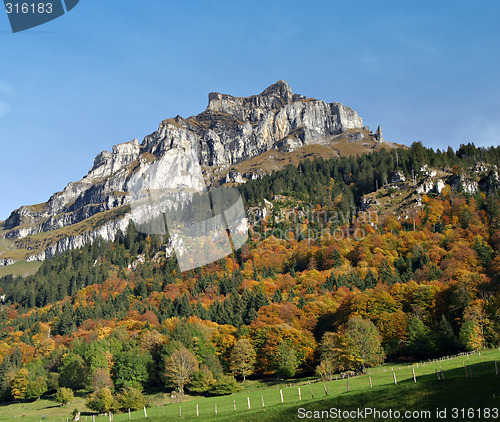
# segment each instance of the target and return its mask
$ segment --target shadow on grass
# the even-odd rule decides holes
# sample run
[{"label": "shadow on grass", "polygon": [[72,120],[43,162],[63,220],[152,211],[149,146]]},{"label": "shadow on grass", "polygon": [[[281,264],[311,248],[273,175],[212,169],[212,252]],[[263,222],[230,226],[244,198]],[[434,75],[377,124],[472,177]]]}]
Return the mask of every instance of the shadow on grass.
[{"label": "shadow on grass", "polygon": [[[411,420],[441,421],[445,420],[476,421],[485,421],[484,415],[478,413],[477,408],[500,408],[500,375],[496,375],[493,361],[470,365],[472,377],[466,377],[464,368],[460,368],[444,371],[445,379],[438,380],[436,374],[418,376],[416,384],[412,379],[402,381],[395,385],[378,386],[362,392],[351,391],[343,393],[339,396],[296,404],[282,408],[274,408],[264,414],[248,416],[242,414],[238,416],[238,422],[251,421],[281,421],[304,420],[298,418],[298,409],[302,408],[308,411],[328,411],[332,408],[347,411],[370,408],[380,411],[398,411],[402,414],[406,411],[431,411],[430,418]],[[356,417],[357,418],[336,418],[335,421],[400,421],[405,419]],[[452,408],[465,409],[475,409],[475,417],[465,419],[460,412],[458,419],[452,417]],[[447,408],[447,418],[437,418],[436,413],[437,409],[442,410]],[[435,368],[439,370],[439,364]]]},{"label": "shadow on grass", "polygon": [[59,408],[62,406],[59,404],[55,405],[48,406],[41,408],[42,409],[48,409],[55,408]]}]

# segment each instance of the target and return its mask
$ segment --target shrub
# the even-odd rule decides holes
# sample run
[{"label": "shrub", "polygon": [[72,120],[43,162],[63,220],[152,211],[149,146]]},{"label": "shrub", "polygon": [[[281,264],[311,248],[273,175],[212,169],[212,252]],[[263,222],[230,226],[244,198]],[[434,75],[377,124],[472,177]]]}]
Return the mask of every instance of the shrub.
[{"label": "shrub", "polygon": [[211,394],[216,396],[219,395],[227,395],[239,392],[241,389],[240,385],[237,383],[236,379],[232,376],[227,375],[223,375],[216,382],[211,390]]},{"label": "shrub", "polygon": [[129,410],[137,410],[142,408],[148,404],[148,401],[141,391],[133,387],[126,387],[121,394],[119,394],[117,399],[119,408],[124,411]]},{"label": "shrub", "polygon": [[105,387],[100,390],[91,394],[87,399],[87,406],[92,410],[96,411],[100,413],[105,413],[111,410],[115,410],[118,408],[118,404],[111,391],[108,387]]},{"label": "shrub", "polygon": [[65,405],[69,403],[74,399],[74,395],[73,390],[70,389],[65,387],[62,387],[57,389],[55,396],[54,395],[55,400],[63,405]]}]

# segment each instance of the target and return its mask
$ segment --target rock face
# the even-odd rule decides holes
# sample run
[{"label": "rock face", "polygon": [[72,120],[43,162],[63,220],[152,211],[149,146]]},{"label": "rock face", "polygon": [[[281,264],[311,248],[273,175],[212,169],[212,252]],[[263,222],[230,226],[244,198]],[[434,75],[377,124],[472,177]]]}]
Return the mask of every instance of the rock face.
[{"label": "rock face", "polygon": [[[261,154],[273,148],[289,151],[304,145],[326,141],[348,129],[363,129],[363,121],[355,111],[339,103],[327,103],[293,93],[286,82],[279,81],[259,94],[244,98],[210,92],[208,108],[200,114],[185,119],[179,116],[162,122],[158,130],[145,137],[141,144],[137,139],[113,147],[112,152],[104,151],[97,155],[89,172],[81,181],[69,183],[62,192],[55,193],[46,203],[34,206],[24,206],[14,211],[2,225],[6,237],[16,239],[73,225],[97,214],[129,203],[132,196],[130,190],[135,180],[148,173],[148,169],[155,164],[154,175],[149,174],[151,186],[179,186],[196,191],[206,186],[201,173],[193,166],[178,160],[179,155],[196,155],[199,165],[211,168],[210,174],[222,174],[233,165]],[[124,217],[118,222],[110,223],[93,231],[62,239],[41,253],[36,254],[30,259],[42,259],[78,246],[99,236],[112,241],[116,231],[129,221]],[[227,173],[227,181],[242,182],[241,174]]]},{"label": "rock face", "polygon": [[479,189],[478,183],[476,181],[465,178],[463,175],[459,175],[453,182],[452,187],[457,190],[458,190],[467,194],[472,194],[476,193]]},{"label": "rock face", "polygon": [[440,194],[446,185],[445,182],[441,179],[437,179],[429,177],[427,177],[427,178],[423,180],[421,184],[416,188],[416,192],[421,195],[429,193],[433,193]]},{"label": "rock face", "polygon": [[393,184],[394,183],[401,183],[406,182],[406,177],[402,171],[400,170],[398,170],[391,174],[389,179],[389,183]]}]

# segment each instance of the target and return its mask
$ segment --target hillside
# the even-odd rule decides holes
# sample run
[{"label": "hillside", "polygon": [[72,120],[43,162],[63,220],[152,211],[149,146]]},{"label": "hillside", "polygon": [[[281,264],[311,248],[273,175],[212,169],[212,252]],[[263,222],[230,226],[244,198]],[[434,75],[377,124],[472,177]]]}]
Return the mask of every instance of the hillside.
[{"label": "hillside", "polygon": [[[357,157],[307,160],[240,185],[252,224],[248,243],[238,252],[205,267],[181,273],[174,257],[167,256],[163,236],[140,234],[132,224],[112,242],[101,239],[44,261],[36,274],[25,278],[8,276],[0,278],[0,286],[3,302],[0,323],[0,376],[3,400],[32,400],[66,387],[88,397],[88,405],[97,410],[120,409],[131,394],[136,404],[143,400],[138,390],[170,392],[184,390],[191,394],[224,395],[240,389],[235,379],[286,379],[314,374],[323,379],[354,373],[360,374],[387,361],[423,360],[500,344],[500,256],[500,207],[497,169],[500,162],[500,147],[486,149],[464,144],[458,151],[434,151],[416,143],[407,149],[377,151]],[[182,382],[171,370],[180,355],[192,363],[192,374]]]}]

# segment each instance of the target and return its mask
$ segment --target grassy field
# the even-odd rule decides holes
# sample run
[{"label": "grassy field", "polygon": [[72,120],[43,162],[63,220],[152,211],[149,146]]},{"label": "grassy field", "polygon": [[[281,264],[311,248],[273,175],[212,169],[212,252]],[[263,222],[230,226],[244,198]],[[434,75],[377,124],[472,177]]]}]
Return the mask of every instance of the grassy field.
[{"label": "grassy field", "polygon": [[17,276],[25,276],[35,274],[42,264],[42,262],[35,261],[33,262],[20,261],[8,266],[0,267],[0,277],[10,274]]},{"label": "grassy field", "polygon": [[0,239],[0,254],[2,254],[7,251],[8,251],[11,246],[15,243],[7,239],[1,238]]},{"label": "grassy field", "polygon": [[[413,382],[412,365],[386,365],[368,370],[366,375],[349,379],[349,391],[347,391],[347,380],[336,380],[328,382],[314,382],[310,384],[305,380],[296,380],[291,383],[270,383],[248,382],[242,392],[230,396],[218,397],[185,397],[181,404],[172,399],[156,400],[158,404],[170,402],[164,406],[158,405],[147,409],[148,418],[144,418],[144,411],[131,412],[131,419],[135,421],[170,421],[185,420],[214,421],[285,421],[298,420],[298,409],[303,408],[308,411],[326,411],[331,408],[351,411],[360,408],[374,408],[378,410],[409,411],[431,411],[431,417],[425,420],[445,420],[436,418],[436,409],[447,409],[448,420],[485,420],[477,414],[477,408],[500,407],[500,375],[495,374],[495,360],[499,361],[500,371],[500,350],[486,350],[479,353],[435,362],[420,363],[414,367],[418,382]],[[0,406],[0,421],[22,420],[27,421],[65,421],[75,408],[86,412],[82,396],[63,408],[48,399],[31,403]],[[450,419],[453,407],[475,409],[476,416],[471,418],[462,417]],[[128,414],[115,414],[113,421],[129,421]],[[470,366],[472,377],[465,377],[464,363]],[[99,422],[109,421],[109,416],[97,416],[95,420]],[[366,418],[362,420],[399,420],[395,418]],[[444,373],[444,379],[438,380],[435,369]],[[81,420],[93,420],[84,413]],[[394,384],[393,370],[396,375],[397,385]],[[336,418],[345,421],[361,419]],[[199,418],[195,415],[198,404]],[[247,409],[250,398],[251,410]],[[283,404],[281,400],[280,390],[283,394]],[[374,388],[370,388],[370,377]],[[299,400],[299,387],[301,391],[301,400]],[[214,412],[217,405],[217,416]]]}]

